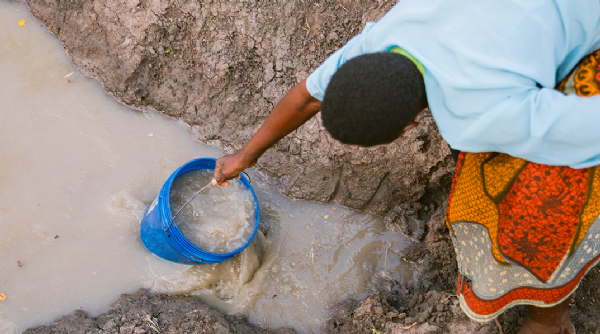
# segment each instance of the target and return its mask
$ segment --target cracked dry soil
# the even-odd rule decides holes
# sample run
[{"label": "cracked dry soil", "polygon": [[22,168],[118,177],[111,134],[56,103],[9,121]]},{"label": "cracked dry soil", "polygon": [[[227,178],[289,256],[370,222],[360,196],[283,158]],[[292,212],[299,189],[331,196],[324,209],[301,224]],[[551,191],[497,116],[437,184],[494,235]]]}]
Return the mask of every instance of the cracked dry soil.
[{"label": "cracked dry soil", "polygon": [[[241,149],[267,116],[273,105],[295,84],[303,79],[333,52],[361,30],[367,21],[376,20],[395,4],[394,0],[295,0],[224,0],[26,0],[34,16],[60,38],[74,63],[84,72],[102,82],[106,91],[134,108],[152,108],[187,122],[202,142],[217,145],[229,153]],[[456,262],[443,217],[454,166],[448,147],[441,138],[430,114],[424,113],[419,117],[420,125],[392,144],[380,147],[355,149],[338,144],[328,136],[317,117],[281,141],[262,158],[257,167],[266,174],[280,179],[282,192],[293,198],[325,202],[334,200],[343,205],[383,215],[416,241],[401,256],[421,267],[416,278],[408,287],[389,281],[385,288],[362,301],[349,300],[336,306],[332,317],[322,329],[323,333],[397,333],[516,333],[526,310],[522,307],[513,308],[493,322],[481,324],[470,321],[461,311],[454,296],[456,283]],[[268,330],[251,325],[243,318],[224,315],[191,297],[158,295],[143,290],[131,295],[123,295],[106,314],[91,318],[84,312],[76,312],[49,325],[30,329],[26,333],[291,333],[291,329]],[[600,268],[594,268],[584,279],[571,306],[572,317],[579,334],[600,333],[597,317],[600,312]],[[413,232],[403,214],[419,217],[418,228]]]},{"label": "cracked dry soil", "polygon": [[[61,39],[75,65],[88,74],[99,79],[107,91],[128,105],[138,108],[152,108],[185,121],[202,142],[214,144],[229,152],[240,150],[266,118],[272,107],[294,85],[303,79],[333,52],[361,30],[365,22],[379,18],[394,4],[394,0],[330,0],[320,1],[308,0],[284,1],[280,0],[192,1],[170,0],[28,0],[32,13]],[[427,200],[434,195],[441,184],[449,184],[453,170],[449,149],[441,138],[430,114],[423,114],[418,127],[396,142],[382,147],[354,149],[335,142],[320,124],[320,117],[316,117],[281,141],[261,158],[257,167],[270,176],[280,179],[283,193],[292,198],[327,202],[333,199],[348,207],[384,214],[399,204]]]}]

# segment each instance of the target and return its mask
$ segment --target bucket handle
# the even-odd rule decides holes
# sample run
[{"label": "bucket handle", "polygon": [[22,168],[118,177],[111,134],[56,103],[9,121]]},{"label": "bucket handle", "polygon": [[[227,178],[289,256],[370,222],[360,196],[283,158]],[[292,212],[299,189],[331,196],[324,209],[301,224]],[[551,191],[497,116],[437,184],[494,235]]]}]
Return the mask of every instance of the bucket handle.
[{"label": "bucket handle", "polygon": [[244,171],[240,172],[245,175],[245,176],[248,180],[248,181],[251,185],[251,180],[249,175]]},{"label": "bucket handle", "polygon": [[[209,183],[193,195],[177,212],[173,217],[170,222],[168,226],[164,229],[165,234],[167,231],[172,225],[175,219],[179,214],[185,206],[186,206],[200,193],[211,185],[212,181]],[[241,173],[243,173],[246,177],[248,180],[251,184],[251,180],[249,176],[246,172],[242,171]]]},{"label": "bucket handle", "polygon": [[185,206],[186,206],[200,193],[211,185],[212,181],[205,186],[193,195],[177,212],[171,220],[168,226],[164,230],[165,234],[167,231],[172,225],[175,219],[179,214]]}]

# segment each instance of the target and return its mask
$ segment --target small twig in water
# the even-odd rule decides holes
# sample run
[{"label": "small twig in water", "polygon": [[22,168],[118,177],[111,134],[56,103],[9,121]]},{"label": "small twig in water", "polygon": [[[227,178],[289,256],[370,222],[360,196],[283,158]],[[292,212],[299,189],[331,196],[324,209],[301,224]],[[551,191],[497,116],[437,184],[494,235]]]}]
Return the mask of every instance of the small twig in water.
[{"label": "small twig in water", "polygon": [[[313,239],[317,242],[318,246],[322,248],[330,249],[333,247],[325,246],[321,245],[319,241],[315,239],[315,234],[309,226],[308,225],[306,226],[311,232],[312,234],[313,232]],[[313,242],[314,244],[314,241]]]},{"label": "small twig in water", "polygon": [[390,245],[389,247],[389,243],[386,249],[385,257],[384,266],[384,271],[387,271],[387,257]]},{"label": "small twig in water", "polygon": [[397,228],[399,232],[401,232],[400,227],[396,224],[388,222],[386,224],[386,228],[389,229],[393,230],[393,231]]},{"label": "small twig in water", "polygon": [[314,264],[314,247],[315,237],[313,233],[313,240],[311,245],[310,256],[309,256],[312,264],[313,262]]}]

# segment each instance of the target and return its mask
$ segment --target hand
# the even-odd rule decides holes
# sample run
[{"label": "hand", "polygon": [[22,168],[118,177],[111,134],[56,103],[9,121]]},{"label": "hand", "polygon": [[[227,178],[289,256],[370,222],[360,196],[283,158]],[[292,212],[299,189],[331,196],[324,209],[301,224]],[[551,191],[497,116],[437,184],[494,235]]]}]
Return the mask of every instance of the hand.
[{"label": "hand", "polygon": [[230,184],[227,181],[237,177],[237,178],[241,178],[240,173],[246,169],[251,167],[256,164],[256,159],[248,161],[242,153],[241,151],[237,153],[225,156],[217,160],[214,174],[214,178],[212,181],[212,185],[228,186]]},{"label": "hand", "polygon": [[226,181],[236,177],[240,177],[240,173],[245,169],[255,165],[259,157],[280,140],[303,124],[320,110],[320,101],[311,96],[306,87],[306,80],[303,80],[288,92],[277,104],[256,133],[249,141],[241,151],[235,154],[225,156],[217,160],[212,184],[226,186],[230,184]]}]

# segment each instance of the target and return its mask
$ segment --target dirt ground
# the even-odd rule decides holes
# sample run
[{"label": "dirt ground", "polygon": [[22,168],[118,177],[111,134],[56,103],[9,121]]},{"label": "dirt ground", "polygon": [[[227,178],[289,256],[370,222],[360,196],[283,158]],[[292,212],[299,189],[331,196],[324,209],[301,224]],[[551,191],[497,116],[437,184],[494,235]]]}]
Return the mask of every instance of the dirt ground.
[{"label": "dirt ground", "polygon": [[[228,152],[239,150],[265,119],[273,105],[295,84],[303,79],[331,53],[360,31],[366,21],[378,19],[394,4],[395,0],[305,0],[289,1],[267,0],[228,1],[130,0],[26,0],[33,14],[60,38],[74,63],[84,72],[100,80],[108,92],[129,105],[138,108],[152,108],[185,121],[203,142],[216,145]],[[389,146],[366,149],[353,149],[338,144],[328,136],[316,118],[280,142],[261,159],[258,166],[261,171],[280,180],[282,192],[293,198],[326,202],[334,200],[343,205],[380,214],[416,241],[401,256],[421,267],[417,279],[406,287],[390,281],[386,288],[361,301],[347,301],[336,306],[333,318],[323,327],[322,333],[516,333],[525,311],[523,307],[512,308],[496,321],[482,324],[472,322],[462,313],[455,297],[456,263],[443,216],[454,165],[448,148],[441,138],[430,114],[424,113],[419,117],[420,125]],[[46,326],[30,329],[27,333],[286,333],[293,330],[271,331],[255,327],[242,318],[226,316],[190,297],[157,295],[142,290],[135,294],[122,296],[108,313],[93,318],[79,311]],[[600,333],[600,290],[600,268],[594,268],[583,280],[570,310],[579,334]],[[421,217],[416,228],[403,218],[405,214]]]},{"label": "dirt ground", "polygon": [[197,298],[181,296],[171,296],[160,294],[154,294],[146,290],[141,290],[131,295],[122,295],[120,299],[113,304],[110,311],[97,317],[89,317],[87,313],[82,311],[77,311],[73,314],[62,318],[49,325],[27,330],[25,334],[146,334],[156,333],[169,334],[192,333],[229,334],[241,333],[256,334],[289,334],[295,331],[288,329],[266,330],[249,323],[245,318],[226,315],[200,302]]}]

